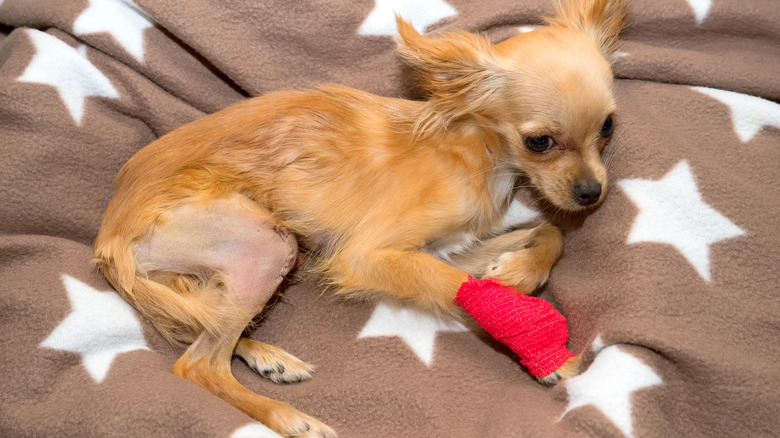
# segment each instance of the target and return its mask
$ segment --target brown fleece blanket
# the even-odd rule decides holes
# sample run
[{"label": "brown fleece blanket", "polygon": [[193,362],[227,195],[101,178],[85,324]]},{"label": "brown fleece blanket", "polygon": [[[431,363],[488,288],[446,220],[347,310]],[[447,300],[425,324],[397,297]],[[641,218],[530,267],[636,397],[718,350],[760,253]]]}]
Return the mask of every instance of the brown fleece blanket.
[{"label": "brown fleece blanket", "polygon": [[[251,334],[318,366],[312,381],[280,386],[258,376],[237,359],[232,366],[239,380],[256,392],[291,403],[335,428],[341,437],[776,436],[780,431],[780,292],[780,169],[780,8],[775,0],[635,0],[624,44],[614,68],[620,109],[615,136],[606,153],[611,177],[609,195],[602,207],[588,217],[566,218],[566,251],[539,295],[553,302],[568,318],[571,350],[584,353],[584,374],[552,389],[538,385],[511,353],[468,322],[441,321],[384,303],[344,302],[323,293],[315,276],[304,273]],[[100,436],[267,437],[276,435],[208,392],[168,372],[181,351],[169,346],[149,324],[119,298],[90,263],[91,247],[118,168],[136,151],[173,128],[248,97],[280,89],[305,88],[332,81],[383,95],[414,97],[410,75],[393,54],[390,0],[308,2],[173,0],[0,0],[0,413],[0,437]],[[398,8],[425,32],[460,29],[488,33],[496,42],[533,27],[550,7],[546,0],[419,0]],[[542,208],[520,194],[512,221],[520,226],[543,219]]]}]

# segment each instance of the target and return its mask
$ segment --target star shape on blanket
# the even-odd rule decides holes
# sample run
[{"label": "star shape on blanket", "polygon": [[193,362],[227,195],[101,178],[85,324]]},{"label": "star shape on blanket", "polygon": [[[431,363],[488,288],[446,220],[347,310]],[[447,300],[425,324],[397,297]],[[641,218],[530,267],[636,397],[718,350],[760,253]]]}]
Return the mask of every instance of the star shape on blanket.
[{"label": "star shape on blanket", "polygon": [[398,36],[395,18],[396,13],[411,23],[418,32],[423,33],[427,27],[443,19],[457,14],[457,10],[443,0],[375,0],[375,7],[365,19],[358,30],[358,34],[362,35],[385,36]]},{"label": "star shape on blanket", "polygon": [[734,130],[743,143],[750,141],[765,126],[771,126],[780,129],[780,104],[754,96],[723,90],[704,87],[691,87],[696,91],[707,95],[730,107]]},{"label": "star shape on blanket", "polygon": [[631,398],[632,394],[642,389],[663,384],[662,379],[647,365],[635,357],[623,351],[615,344],[602,349],[597,355],[590,367],[582,374],[566,381],[565,387],[569,399],[567,407],[559,420],[560,421],[571,411],[583,406],[594,406],[613,422],[627,437],[633,437],[632,404]]},{"label": "star shape on blanket", "polygon": [[669,244],[676,248],[693,266],[705,281],[711,281],[710,262],[710,245],[719,241],[743,235],[745,232],[703,201],[693,175],[687,162],[683,160],[670,171],[661,180],[625,179],[618,182],[620,187],[638,207],[639,211],[629,235],[627,243],[654,242]]},{"label": "star shape on blanket", "polygon": [[282,438],[281,436],[264,425],[259,423],[250,423],[234,431],[230,436],[230,438]]},{"label": "star shape on blanket", "polygon": [[80,126],[84,111],[85,99],[91,96],[95,97],[118,98],[119,94],[108,79],[86,57],[86,46],[74,48],[52,35],[37,30],[29,29],[27,33],[35,46],[36,52],[28,66],[18,80],[22,82],[38,83],[54,86],[76,123]]},{"label": "star shape on blanket", "polygon": [[687,1],[694,12],[697,23],[700,24],[705,20],[708,14],[711,7],[712,0],[687,0]]},{"label": "star shape on blanket", "polygon": [[89,0],[89,6],[78,16],[73,25],[73,31],[75,35],[84,35],[103,32],[109,33],[121,46],[139,62],[143,62],[144,56],[144,31],[154,25],[145,13],[130,1],[116,0]]},{"label": "star shape on blanket", "polygon": [[454,320],[439,319],[429,314],[413,309],[390,304],[385,302],[380,302],[376,307],[371,317],[358,336],[358,338],[381,337],[400,337],[428,367],[432,366],[435,338],[438,332],[464,332],[468,330],[465,326]]},{"label": "star shape on blanket", "polygon": [[83,364],[92,378],[99,384],[103,381],[115,357],[119,354],[136,350],[148,350],[140,324],[136,318],[133,309],[113,291],[99,291],[76,279],[65,275],[62,280],[72,306],[72,311],[39,346],[48,348],[81,354]]}]

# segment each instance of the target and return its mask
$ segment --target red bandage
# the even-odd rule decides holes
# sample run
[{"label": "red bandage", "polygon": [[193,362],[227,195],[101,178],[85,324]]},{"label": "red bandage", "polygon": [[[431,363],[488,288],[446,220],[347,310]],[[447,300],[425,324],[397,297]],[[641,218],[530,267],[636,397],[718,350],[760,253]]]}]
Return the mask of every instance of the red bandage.
[{"label": "red bandage", "polygon": [[531,374],[538,377],[545,377],[561,367],[565,361],[574,355],[566,349],[569,335],[565,317],[558,312],[550,303],[539,298],[522,295],[512,288],[504,286],[492,279],[477,280],[469,276],[468,280],[461,285],[454,303],[470,314],[484,330],[520,356],[521,363],[526,366]]}]

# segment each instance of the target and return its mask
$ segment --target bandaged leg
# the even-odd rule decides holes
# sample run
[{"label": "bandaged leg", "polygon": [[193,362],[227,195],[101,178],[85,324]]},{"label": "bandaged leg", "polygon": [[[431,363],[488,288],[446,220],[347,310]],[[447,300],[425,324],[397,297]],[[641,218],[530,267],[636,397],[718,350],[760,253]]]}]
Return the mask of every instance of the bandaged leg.
[{"label": "bandaged leg", "polygon": [[455,304],[470,314],[484,330],[520,356],[521,362],[536,377],[545,378],[553,374],[575,355],[566,349],[568,338],[568,330],[565,317],[558,312],[551,304],[544,300],[524,295],[491,279],[478,280],[470,277],[463,283],[457,293]]}]

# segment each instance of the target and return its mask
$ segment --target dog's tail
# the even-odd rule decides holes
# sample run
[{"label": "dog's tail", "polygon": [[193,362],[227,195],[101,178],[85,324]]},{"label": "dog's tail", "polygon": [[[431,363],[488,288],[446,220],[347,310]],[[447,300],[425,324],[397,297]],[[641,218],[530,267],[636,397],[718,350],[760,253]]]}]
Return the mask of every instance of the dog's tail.
[{"label": "dog's tail", "polygon": [[253,316],[245,314],[240,307],[227,302],[231,294],[224,292],[231,285],[218,273],[210,273],[206,275],[189,275],[170,272],[146,271],[138,265],[133,249],[133,239],[129,236],[107,236],[104,223],[95,245],[93,261],[119,294],[150,321],[168,341],[176,345],[190,344],[204,331],[214,334],[219,334],[223,327],[233,327],[240,319],[244,324]]}]

